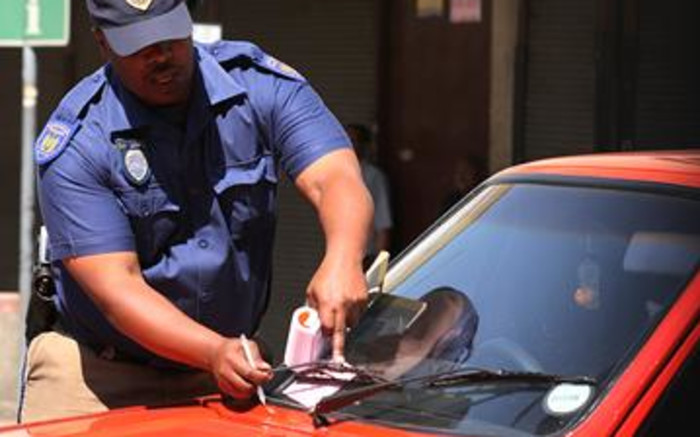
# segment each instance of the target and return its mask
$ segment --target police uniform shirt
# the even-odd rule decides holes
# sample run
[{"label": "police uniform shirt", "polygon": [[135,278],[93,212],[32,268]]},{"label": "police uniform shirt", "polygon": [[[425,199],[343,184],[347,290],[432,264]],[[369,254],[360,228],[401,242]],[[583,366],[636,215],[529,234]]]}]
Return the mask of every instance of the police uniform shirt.
[{"label": "police uniform shirt", "polygon": [[51,257],[57,282],[57,304],[65,327],[82,343],[99,350],[111,346],[128,357],[155,365],[172,366],[119,333],[107,320],[64,269],[61,258],[125,251],[137,251],[145,280],[190,317],[226,336],[251,333],[257,326],[268,300],[279,166],[294,180],[311,163],[335,149],[350,147],[344,129],[300,74],[246,42],[222,42],[212,45],[195,45],[195,82],[184,123],[179,123],[166,113],[144,106],[121,85],[108,65],[80,82],[62,101],[38,139],[34,155],[39,166],[41,211],[50,236]]}]

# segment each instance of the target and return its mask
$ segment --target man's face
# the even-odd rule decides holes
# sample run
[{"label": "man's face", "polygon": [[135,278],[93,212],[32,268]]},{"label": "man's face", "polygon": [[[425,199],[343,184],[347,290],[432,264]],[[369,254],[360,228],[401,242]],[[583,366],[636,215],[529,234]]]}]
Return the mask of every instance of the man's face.
[{"label": "man's face", "polygon": [[179,40],[171,40],[149,46],[129,56],[121,57],[112,51],[103,34],[98,30],[95,34],[103,55],[112,65],[124,86],[146,104],[153,106],[167,106],[180,105],[187,102],[190,94],[194,65],[192,40],[188,38]]}]

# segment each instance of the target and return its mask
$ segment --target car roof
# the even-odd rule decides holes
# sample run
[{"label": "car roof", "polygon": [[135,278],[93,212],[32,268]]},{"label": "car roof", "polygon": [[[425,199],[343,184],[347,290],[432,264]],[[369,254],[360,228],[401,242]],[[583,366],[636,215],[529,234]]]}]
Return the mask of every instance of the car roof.
[{"label": "car roof", "polygon": [[540,175],[582,177],[589,178],[612,179],[676,185],[693,188],[700,188],[700,150],[677,150],[673,151],[655,151],[606,153],[561,157],[540,160],[514,166],[498,173],[494,178]]}]

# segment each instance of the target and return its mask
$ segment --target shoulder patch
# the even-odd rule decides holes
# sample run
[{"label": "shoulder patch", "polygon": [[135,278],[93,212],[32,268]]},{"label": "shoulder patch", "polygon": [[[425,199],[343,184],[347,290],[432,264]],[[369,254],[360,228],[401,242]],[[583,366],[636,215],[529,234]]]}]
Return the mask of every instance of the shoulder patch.
[{"label": "shoulder patch", "polygon": [[216,58],[219,63],[223,63],[235,59],[242,57],[248,59],[257,66],[287,78],[302,81],[307,81],[298,71],[285,63],[267,54],[256,45],[252,43],[244,41],[220,41],[211,45],[198,44],[197,46],[210,53]]},{"label": "shoulder patch", "polygon": [[264,54],[260,62],[262,66],[287,77],[298,80],[305,80],[305,78],[296,70],[287,64],[267,54]]},{"label": "shoulder patch", "polygon": [[43,165],[52,161],[64,151],[81,123],[79,119],[81,113],[90,102],[104,87],[106,83],[105,70],[103,66],[92,74],[84,78],[65,95],[40,134],[34,145],[34,157],[36,164]]},{"label": "shoulder patch", "polygon": [[51,120],[47,124],[37,140],[35,144],[34,152],[35,160],[38,165],[43,165],[50,162],[61,154],[65,150],[79,123],[75,122],[71,124],[55,120]]}]

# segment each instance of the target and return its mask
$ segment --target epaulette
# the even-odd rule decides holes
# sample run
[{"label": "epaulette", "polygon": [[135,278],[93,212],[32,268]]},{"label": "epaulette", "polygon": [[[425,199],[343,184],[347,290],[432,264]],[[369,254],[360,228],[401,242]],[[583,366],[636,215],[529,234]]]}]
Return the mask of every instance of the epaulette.
[{"label": "epaulette", "polygon": [[61,101],[37,139],[34,148],[34,156],[36,164],[40,166],[47,164],[60,155],[67,147],[80,124],[81,113],[93,98],[102,88],[106,81],[103,67],[93,74],[85,78],[74,87]]},{"label": "epaulette", "polygon": [[248,59],[258,67],[290,79],[301,81],[307,81],[296,69],[266,53],[253,43],[241,41],[221,41],[205,47],[216,59],[220,63],[225,63],[232,60],[243,57]]}]

